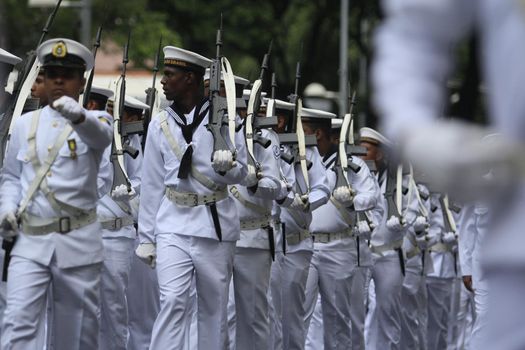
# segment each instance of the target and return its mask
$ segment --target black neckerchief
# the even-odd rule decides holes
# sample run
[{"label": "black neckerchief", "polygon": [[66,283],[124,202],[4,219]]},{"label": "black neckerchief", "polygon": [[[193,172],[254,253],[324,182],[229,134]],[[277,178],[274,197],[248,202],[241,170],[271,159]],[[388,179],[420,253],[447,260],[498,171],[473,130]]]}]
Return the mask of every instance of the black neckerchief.
[{"label": "black neckerchief", "polygon": [[201,124],[209,109],[209,99],[204,99],[200,104],[195,107],[194,117],[192,123],[188,124],[185,116],[174,103],[167,108],[168,112],[173,118],[176,123],[181,129],[184,138],[188,146],[187,147],[181,159],[178,175],[178,178],[184,179],[187,178],[191,170],[191,164],[193,151],[192,138],[196,128]]},{"label": "black neckerchief", "polygon": [[331,156],[337,152],[338,148],[336,145],[332,145],[328,151],[325,155],[322,160],[324,165],[326,169],[329,169],[336,160],[337,162],[337,157],[335,157],[330,161],[328,162]]}]

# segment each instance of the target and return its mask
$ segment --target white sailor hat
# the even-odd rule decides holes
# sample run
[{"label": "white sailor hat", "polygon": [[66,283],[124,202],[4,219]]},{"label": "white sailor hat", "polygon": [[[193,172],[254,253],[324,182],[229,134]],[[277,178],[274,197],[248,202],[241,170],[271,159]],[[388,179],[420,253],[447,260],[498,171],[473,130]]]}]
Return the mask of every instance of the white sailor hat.
[{"label": "white sailor hat", "polygon": [[103,98],[106,99],[112,98],[114,94],[114,91],[110,89],[103,88],[95,86],[92,86],[90,92],[90,97],[91,99],[92,95],[98,95]]},{"label": "white sailor hat", "polygon": [[294,110],[295,106],[295,104],[287,102],[277,99],[275,99],[275,109],[277,110],[281,110],[290,111]]},{"label": "white sailor hat", "polygon": [[343,119],[339,118],[335,118],[331,119],[331,128],[334,129],[341,129],[343,123]]},{"label": "white sailor hat", "polygon": [[365,127],[364,127],[360,129],[359,133],[359,137],[360,141],[364,141],[369,142],[373,144],[386,146],[391,147],[393,144],[390,140],[377,131],[371,128]]},{"label": "white sailor hat", "polygon": [[163,48],[164,56],[164,66],[175,66],[184,69],[195,71],[199,73],[204,74],[205,69],[211,65],[212,60],[193,52],[176,47],[172,46],[167,46]]},{"label": "white sailor hat", "polygon": [[[235,75],[234,74],[235,85],[244,87],[250,83],[250,81],[249,80],[239,76]],[[206,68],[203,78],[203,81],[208,81],[210,78],[210,68]],[[221,81],[223,81],[223,75],[221,71]]]},{"label": "white sailor hat", "polygon": [[336,114],[328,112],[322,110],[307,108],[303,108],[302,111],[302,119],[306,119],[329,120],[337,117]]},{"label": "white sailor hat", "polygon": [[[267,93],[263,91],[261,93],[261,106],[266,106],[268,102]],[[244,89],[242,92],[242,98],[247,101],[249,101],[250,96],[251,92],[251,89]]]},{"label": "white sailor hat", "polygon": [[125,97],[124,106],[129,108],[143,110],[149,110],[150,107],[146,104],[135,98],[131,96],[126,95]]},{"label": "white sailor hat", "polygon": [[83,45],[73,40],[62,38],[56,38],[45,41],[37,49],[37,55],[40,62],[42,62],[44,67],[57,66],[87,70],[93,69],[94,63],[94,58],[92,53]]},{"label": "white sailor hat", "polygon": [[22,59],[12,54],[5,50],[0,48],[0,63],[3,63],[14,66],[22,61]]}]

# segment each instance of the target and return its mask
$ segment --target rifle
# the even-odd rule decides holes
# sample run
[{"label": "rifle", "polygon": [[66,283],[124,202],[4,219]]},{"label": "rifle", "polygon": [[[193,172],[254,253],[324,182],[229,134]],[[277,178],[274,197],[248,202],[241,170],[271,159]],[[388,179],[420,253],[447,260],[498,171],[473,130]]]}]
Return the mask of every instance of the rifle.
[{"label": "rifle", "polygon": [[[11,100],[7,109],[3,117],[0,121],[0,168],[3,164],[3,160],[7,147],[8,140],[12,130],[13,123],[22,113],[26,100],[30,94],[31,88],[38,75],[40,64],[36,56],[36,49],[29,52],[18,78],[14,86]],[[36,47],[37,48],[42,44],[53,22],[60,7],[62,0],[58,0],[53,10],[50,14],[48,18]]]},{"label": "rifle", "polygon": [[[89,73],[89,75],[84,91],[82,104],[84,108],[86,108],[89,101],[94,75],[95,67],[94,65],[93,67]],[[100,46],[102,30],[102,27],[99,27],[97,31],[96,37],[94,45],[93,52],[94,61],[95,61],[98,49]]]},{"label": "rifle", "polygon": [[261,166],[254,156],[254,142],[258,143],[265,148],[269,147],[271,140],[261,137],[261,131],[254,128],[254,121],[259,118],[257,116],[259,112],[261,104],[261,93],[265,71],[268,69],[268,62],[270,54],[271,54],[272,42],[270,42],[268,53],[265,54],[262,62],[260,76],[254,83],[251,90],[247,108],[247,114],[245,122],[245,135],[248,157],[248,170],[251,174],[255,173],[257,177],[262,176],[261,171]]},{"label": "rifle", "polygon": [[[352,121],[352,112],[353,104],[351,104],[350,113],[346,114],[343,119],[343,123],[341,128],[336,163],[333,169],[336,174],[336,183],[335,188],[344,187],[348,187],[352,191],[348,177],[347,172],[350,166],[348,158],[346,146],[347,146],[347,137],[349,133],[350,125]],[[351,169],[357,173],[360,169],[360,167],[354,164],[354,165],[358,167],[356,171],[355,167]],[[352,101],[355,102],[355,98],[356,92],[353,93]]]},{"label": "rifle", "polygon": [[[212,162],[215,152],[225,150],[232,153],[234,167],[235,165],[236,153],[235,146],[235,119],[236,115],[235,108],[235,87],[233,73],[226,58],[221,55],[222,41],[222,14],[219,28],[216,35],[216,57],[213,61],[210,68],[210,81],[209,90],[210,112],[209,121],[206,127],[208,131],[212,133],[213,139],[213,151],[211,157]],[[231,148],[221,132],[222,125],[228,125]],[[222,71],[226,90],[226,98],[220,96],[221,78],[221,73]],[[220,176],[225,172],[219,171]]]},{"label": "rifle", "polygon": [[156,54],[152,71],[153,71],[153,75],[152,86],[146,90],[146,103],[150,108],[145,112],[144,117],[144,130],[143,137],[141,141],[142,148],[144,151],[147,135],[148,127],[151,120],[152,115],[154,115],[154,108],[158,103],[158,94],[156,88],[156,77],[159,70],[159,63],[160,55],[162,47],[162,37],[161,35],[159,42],[158,48]]},{"label": "rifle", "polygon": [[123,143],[123,135],[124,129],[121,117],[124,111],[124,107],[126,90],[126,72],[127,68],[130,39],[130,33],[129,31],[127,42],[124,47],[122,63],[122,68],[121,75],[118,81],[116,82],[114,110],[114,134],[111,153],[111,161],[113,164],[113,177],[112,192],[117,186],[125,185],[128,193],[132,192],[131,184],[125,169],[124,156],[125,152],[135,159],[138,155],[138,150],[132,148],[129,144]]}]

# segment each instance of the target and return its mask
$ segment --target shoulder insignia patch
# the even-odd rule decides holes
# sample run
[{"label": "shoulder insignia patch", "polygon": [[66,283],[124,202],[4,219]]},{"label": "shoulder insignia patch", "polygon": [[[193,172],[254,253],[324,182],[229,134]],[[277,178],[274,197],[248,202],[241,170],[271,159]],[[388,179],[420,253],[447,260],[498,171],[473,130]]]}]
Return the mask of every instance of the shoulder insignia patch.
[{"label": "shoulder insignia patch", "polygon": [[279,159],[281,154],[281,151],[279,145],[275,145],[275,143],[272,147],[274,157],[276,158],[274,159]]}]

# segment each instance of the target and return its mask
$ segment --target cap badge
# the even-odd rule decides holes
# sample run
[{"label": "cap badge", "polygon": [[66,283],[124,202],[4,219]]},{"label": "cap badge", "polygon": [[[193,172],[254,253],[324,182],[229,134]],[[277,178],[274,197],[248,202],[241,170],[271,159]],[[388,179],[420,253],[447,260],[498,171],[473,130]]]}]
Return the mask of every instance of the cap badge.
[{"label": "cap badge", "polygon": [[54,57],[61,58],[65,57],[67,54],[67,48],[64,42],[63,41],[59,41],[53,46],[52,50],[52,54]]}]

